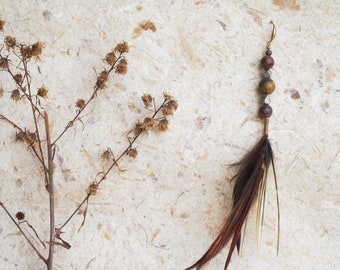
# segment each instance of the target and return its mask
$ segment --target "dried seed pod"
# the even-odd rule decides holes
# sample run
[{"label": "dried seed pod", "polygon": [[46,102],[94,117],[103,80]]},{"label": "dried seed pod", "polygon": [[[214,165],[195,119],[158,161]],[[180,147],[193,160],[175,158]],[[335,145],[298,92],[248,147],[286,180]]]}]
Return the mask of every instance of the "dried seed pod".
[{"label": "dried seed pod", "polygon": [[125,74],[127,73],[127,62],[124,58],[120,60],[117,66],[116,65],[115,73],[124,75]]},{"label": "dried seed pod", "polygon": [[42,87],[38,88],[38,90],[37,95],[44,98],[47,97],[48,89],[45,88],[45,87]]},{"label": "dried seed pod", "polygon": [[102,153],[101,158],[101,159],[105,161],[109,161],[112,160],[113,156],[112,150],[109,148],[107,150]]},{"label": "dried seed pod", "polygon": [[164,93],[163,96],[165,101],[169,101],[173,99],[174,98],[170,95],[166,93]]},{"label": "dried seed pod", "polygon": [[31,46],[31,56],[33,56],[37,59],[39,60],[40,58],[38,57],[42,54],[42,50],[45,46],[45,44],[41,42],[37,42]]},{"label": "dried seed pod", "polygon": [[159,121],[157,126],[159,131],[166,131],[168,128],[168,120],[165,118]]},{"label": "dried seed pod", "polygon": [[20,93],[18,89],[14,89],[16,90],[13,90],[11,94],[11,98],[15,101],[18,101],[20,98]]},{"label": "dried seed pod", "polygon": [[19,73],[15,75],[14,74],[13,79],[14,79],[16,83],[20,85],[22,83],[23,79],[23,78],[22,74]]},{"label": "dried seed pod", "polygon": [[104,60],[105,62],[111,66],[114,65],[115,61],[116,61],[116,57],[114,52],[111,52],[107,54]]},{"label": "dried seed pod", "polygon": [[100,89],[104,89],[106,87],[105,83],[107,82],[109,77],[109,73],[105,70],[101,72],[97,78],[96,86]]},{"label": "dried seed pod", "polygon": [[144,120],[143,125],[142,123],[142,127],[143,131],[146,131],[154,129],[155,125],[155,120],[153,118],[147,117]]},{"label": "dried seed pod", "polygon": [[31,58],[31,51],[30,47],[25,45],[21,45],[20,49],[20,53],[23,58],[26,59]]},{"label": "dried seed pod", "polygon": [[152,106],[153,100],[152,96],[148,94],[143,94],[142,99],[143,102],[145,107],[148,108]]},{"label": "dried seed pod", "polygon": [[129,157],[136,158],[136,157],[138,153],[136,148],[130,148],[126,153]]},{"label": "dried seed pod", "polygon": [[92,196],[96,195],[98,188],[98,184],[96,182],[92,182],[86,190],[86,192],[88,195],[92,195]]},{"label": "dried seed pod", "polygon": [[141,123],[137,123],[135,126],[133,131],[134,131],[135,136],[139,135],[142,131],[143,133],[143,126],[142,128],[143,124]]},{"label": "dried seed pod", "polygon": [[18,220],[21,221],[25,219],[25,213],[18,211],[20,212],[15,213],[17,214],[15,215]]},{"label": "dried seed pod", "polygon": [[86,103],[84,99],[78,99],[76,103],[76,107],[81,110],[85,108]]},{"label": "dried seed pod", "polygon": [[176,100],[171,100],[165,104],[164,105],[162,109],[163,115],[165,116],[169,115],[173,115],[174,111],[176,111],[178,107],[178,104]]},{"label": "dried seed pod", "polygon": [[21,131],[16,134],[16,141],[26,142],[29,145],[31,145],[35,143],[37,139],[36,138],[36,134],[34,132],[26,131]]},{"label": "dried seed pod", "polygon": [[16,41],[15,37],[10,36],[6,36],[5,39],[5,44],[8,51],[9,49],[14,47],[16,45]]},{"label": "dried seed pod", "polygon": [[129,47],[127,42],[122,42],[118,44],[117,44],[115,48],[114,47],[114,51],[121,53],[128,53],[129,51]]},{"label": "dried seed pod", "polygon": [[9,60],[6,58],[5,57],[1,57],[0,60],[0,70],[7,70],[8,68]]}]

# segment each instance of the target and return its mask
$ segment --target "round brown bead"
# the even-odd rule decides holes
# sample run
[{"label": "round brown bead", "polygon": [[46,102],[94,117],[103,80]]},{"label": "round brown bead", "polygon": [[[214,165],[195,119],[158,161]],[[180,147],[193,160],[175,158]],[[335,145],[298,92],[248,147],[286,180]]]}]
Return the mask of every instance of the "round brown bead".
[{"label": "round brown bead", "polygon": [[261,105],[259,109],[259,113],[262,118],[269,118],[272,114],[273,111],[271,106],[270,105],[265,103],[266,104]]},{"label": "round brown bead", "polygon": [[273,58],[269,55],[264,56],[261,60],[261,64],[263,68],[267,70],[273,67],[275,62]]},{"label": "round brown bead", "polygon": [[275,83],[272,79],[268,78],[265,78],[261,80],[259,84],[259,91],[263,94],[271,94],[275,89]]}]

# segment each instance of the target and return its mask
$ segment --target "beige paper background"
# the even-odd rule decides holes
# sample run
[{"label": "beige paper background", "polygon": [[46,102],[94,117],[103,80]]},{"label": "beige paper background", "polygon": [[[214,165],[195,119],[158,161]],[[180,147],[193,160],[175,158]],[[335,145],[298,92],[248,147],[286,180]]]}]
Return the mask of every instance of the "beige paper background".
[{"label": "beige paper background", "polygon": [[[111,76],[109,87],[101,92],[82,118],[86,129],[78,122],[59,143],[55,160],[56,168],[57,224],[64,222],[84,196],[86,187],[105,166],[99,155],[109,146],[117,156],[126,144],[125,134],[137,120],[147,115],[140,100],[142,93],[150,93],[160,102],[165,91],[173,95],[179,102],[178,112],[170,119],[170,129],[165,133],[149,133],[137,143],[139,153],[136,160],[126,158],[119,164],[125,172],[113,171],[90,202],[86,224],[78,233],[82,218],[78,216],[66,227],[63,236],[73,247],[69,250],[56,247],[55,269],[183,269],[197,260],[207,249],[222,226],[231,204],[232,185],[229,181],[235,171],[228,166],[241,158],[261,136],[262,124],[257,118],[258,96],[256,89],[260,76],[258,65],[271,32],[270,19],[276,23],[278,34],[271,47],[276,63],[271,74],[278,87],[270,99],[274,112],[270,125],[270,138],[274,149],[281,207],[281,238],[280,255],[276,257],[276,210],[273,177],[269,177],[265,220],[262,241],[257,248],[253,213],[248,220],[241,256],[234,254],[229,269],[340,269],[339,150],[339,59],[340,9],[339,1],[306,1],[284,0],[262,1],[54,1],[9,1],[1,0],[0,17],[6,21],[5,35],[13,35],[21,42],[32,43],[38,40],[46,44],[39,66],[41,71],[32,63],[32,76],[36,87],[43,85],[49,89],[48,98],[43,104],[50,114],[52,134],[58,134],[75,113],[74,103],[79,98],[89,98],[98,71],[105,67],[101,60],[118,42],[125,40],[131,45],[128,56],[129,70],[127,76]],[[25,212],[28,219],[44,239],[48,239],[48,200],[40,173],[35,170],[37,163],[23,145],[14,143],[15,129],[0,121],[0,199],[14,215],[18,210]],[[2,209],[0,215],[0,269],[46,269],[19,234]],[[2,72],[0,85],[5,90],[0,100],[0,112],[26,127],[31,127],[27,104],[10,100],[11,85]],[[226,247],[205,269],[222,269],[228,252]],[[140,23],[147,20],[154,23],[156,31],[136,31]],[[293,99],[297,90],[301,98]]]}]

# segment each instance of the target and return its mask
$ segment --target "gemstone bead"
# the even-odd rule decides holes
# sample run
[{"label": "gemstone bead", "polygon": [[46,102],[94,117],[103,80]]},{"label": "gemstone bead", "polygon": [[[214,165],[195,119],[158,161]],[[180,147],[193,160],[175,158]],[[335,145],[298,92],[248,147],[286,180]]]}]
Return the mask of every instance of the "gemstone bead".
[{"label": "gemstone bead", "polygon": [[264,56],[261,60],[261,64],[263,68],[267,70],[273,67],[275,62],[273,58],[269,55]]},{"label": "gemstone bead", "polygon": [[269,70],[265,70],[263,73],[263,78],[268,78],[268,80],[271,76],[271,74]]},{"label": "gemstone bead", "polygon": [[272,79],[268,78],[265,78],[261,80],[259,84],[259,91],[263,94],[271,94],[275,89],[275,83]]},{"label": "gemstone bead", "polygon": [[262,118],[269,118],[272,114],[273,111],[271,106],[270,105],[265,103],[266,104],[261,105],[259,109],[259,113]]},{"label": "gemstone bead", "polygon": [[272,51],[269,49],[268,48],[265,54],[270,56],[271,54],[272,56]]}]

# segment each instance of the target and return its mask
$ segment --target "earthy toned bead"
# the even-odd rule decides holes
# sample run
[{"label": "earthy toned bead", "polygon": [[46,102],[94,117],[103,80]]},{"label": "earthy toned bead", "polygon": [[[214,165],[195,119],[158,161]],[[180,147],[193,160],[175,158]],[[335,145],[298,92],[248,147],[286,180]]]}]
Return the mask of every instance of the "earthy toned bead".
[{"label": "earthy toned bead", "polygon": [[264,94],[271,94],[275,89],[275,83],[272,79],[268,78],[265,78],[261,80],[259,84],[259,91]]},{"label": "earthy toned bead", "polygon": [[267,71],[264,71],[263,76],[263,78],[265,78],[269,79],[271,76],[271,72],[270,74],[269,70],[265,70]]},{"label": "earthy toned bead", "polygon": [[273,58],[271,56],[267,55],[265,56],[261,59],[261,64],[263,68],[267,70],[273,67],[275,62]]},{"label": "earthy toned bead", "polygon": [[270,105],[265,103],[266,104],[261,105],[259,109],[259,113],[262,118],[269,118],[272,114],[273,111],[271,106]]},{"label": "earthy toned bead", "polygon": [[272,51],[269,49],[268,48],[265,54],[270,56],[271,54],[272,56]]}]

